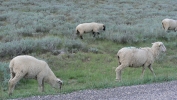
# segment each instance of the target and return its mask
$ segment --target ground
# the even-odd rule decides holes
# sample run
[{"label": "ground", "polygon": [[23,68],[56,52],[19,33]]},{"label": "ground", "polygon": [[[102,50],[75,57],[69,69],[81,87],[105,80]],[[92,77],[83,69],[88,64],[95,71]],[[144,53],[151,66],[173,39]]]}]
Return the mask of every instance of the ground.
[{"label": "ground", "polygon": [[[66,94],[53,95],[39,96],[34,96],[26,98],[20,99],[17,100],[176,100],[177,98],[177,81],[170,81],[172,82],[157,83],[141,85],[130,86],[126,86],[114,88],[107,89],[93,90],[83,90]],[[13,99],[16,100],[18,99]]]}]

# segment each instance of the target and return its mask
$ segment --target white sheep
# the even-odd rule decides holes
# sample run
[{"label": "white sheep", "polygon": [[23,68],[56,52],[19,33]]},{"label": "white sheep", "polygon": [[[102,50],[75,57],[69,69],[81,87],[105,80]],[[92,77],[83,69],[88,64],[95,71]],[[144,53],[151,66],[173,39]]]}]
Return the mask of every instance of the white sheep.
[{"label": "white sheep", "polygon": [[9,96],[12,95],[14,89],[16,84],[20,79],[25,78],[30,78],[37,79],[38,83],[38,90],[41,92],[45,91],[44,90],[44,82],[48,83],[49,84],[54,88],[61,88],[62,83],[63,83],[60,79],[56,77],[45,61],[41,60],[39,60],[31,56],[27,55],[21,55],[16,57],[11,60],[9,65],[11,76],[10,80],[9,81]]},{"label": "white sheep", "polygon": [[154,63],[155,59],[157,59],[159,54],[166,51],[166,48],[162,42],[154,42],[156,43],[151,43],[153,44],[151,48],[149,47],[140,48],[130,47],[132,48],[128,47],[125,47],[119,50],[117,54],[119,65],[116,69],[115,72],[116,70],[116,80],[119,81],[121,80],[121,70],[127,67],[132,67],[137,68],[142,66],[143,68],[142,73],[142,77],[144,76],[144,72],[146,67],[148,67],[150,70],[154,75],[155,77],[155,74],[153,70],[152,65]]},{"label": "white sheep", "polygon": [[80,36],[81,39],[83,39],[82,35],[85,33],[87,33],[92,32],[94,37],[95,37],[95,33],[99,34],[100,31],[104,30],[104,32],[106,28],[104,24],[100,23],[93,22],[91,23],[87,23],[79,24],[76,28],[76,34]]},{"label": "white sheep", "polygon": [[168,30],[174,30],[176,33],[177,29],[177,20],[170,19],[166,18],[167,19],[162,20],[162,25],[165,30],[166,33],[167,31]]}]

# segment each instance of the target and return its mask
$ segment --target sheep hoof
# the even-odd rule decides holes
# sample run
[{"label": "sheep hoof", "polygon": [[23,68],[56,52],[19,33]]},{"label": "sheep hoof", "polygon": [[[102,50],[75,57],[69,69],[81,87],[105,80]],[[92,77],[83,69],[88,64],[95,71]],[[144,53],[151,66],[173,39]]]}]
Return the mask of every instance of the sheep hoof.
[{"label": "sheep hoof", "polygon": [[12,96],[12,93],[9,93],[9,96]]},{"label": "sheep hoof", "polygon": [[81,39],[84,39],[82,38],[84,37],[80,36]]}]

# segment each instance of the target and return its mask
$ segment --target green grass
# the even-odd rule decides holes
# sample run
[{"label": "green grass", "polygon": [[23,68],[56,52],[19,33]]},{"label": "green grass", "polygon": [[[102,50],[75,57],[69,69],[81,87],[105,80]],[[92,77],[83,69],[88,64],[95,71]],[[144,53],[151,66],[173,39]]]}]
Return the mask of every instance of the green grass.
[{"label": "green grass", "polygon": [[[6,0],[1,3],[0,11],[3,13],[0,16],[0,72],[0,99],[21,98],[36,95],[42,95],[63,93],[67,93],[80,90],[89,89],[114,88],[114,87],[135,85],[169,81],[173,80],[177,80],[176,66],[177,60],[176,48],[177,46],[177,32],[173,32],[165,33],[161,25],[162,18],[175,18],[177,9],[175,5],[177,2],[174,0],[162,0],[158,1],[150,0],[98,0],[91,0],[87,1],[71,0],[66,2],[62,0],[44,0],[43,2],[39,1],[31,0],[30,1],[26,0],[21,1],[17,0]],[[64,82],[64,84],[61,91],[53,89],[47,84],[45,84],[45,93],[38,93],[38,85],[36,80],[31,80],[23,79],[17,84],[12,96],[8,97],[8,88],[9,72],[8,65],[10,60],[14,57],[22,54],[31,55],[46,61],[57,77],[61,78]],[[120,48],[129,46],[140,47],[150,47],[152,42],[158,41],[162,41],[167,48],[167,52],[160,57],[153,65],[154,71],[158,77],[154,77],[147,67],[144,77],[140,79],[142,68],[125,68],[122,73],[122,82],[115,82],[115,70],[118,65],[117,57],[115,55]],[[83,41],[73,35],[76,26],[81,23],[90,22],[94,22],[104,23],[106,26],[106,31],[101,33],[98,37],[94,38],[92,34],[83,34]],[[60,56],[53,53],[56,50],[61,50],[65,51],[65,55]]]},{"label": "green grass", "polygon": [[[176,68],[174,63],[173,63],[169,65],[170,61],[166,61],[164,58],[162,61],[155,62],[153,66],[155,72],[157,76],[158,77],[154,78],[153,75],[148,68],[146,69],[145,74],[143,79],[140,78],[142,68],[125,68],[122,73],[122,82],[119,82],[115,81],[115,68],[116,68],[118,64],[117,59],[114,54],[117,52],[116,47],[116,43],[100,41],[93,41],[98,45],[103,44],[104,46],[109,45],[109,51],[106,51],[103,53],[96,54],[91,52],[90,53],[86,53],[80,52],[76,53],[71,56],[70,54],[66,55],[65,55],[61,58],[57,57],[59,56],[54,56],[49,53],[45,55],[41,55],[40,57],[43,58],[47,58],[46,60],[49,64],[51,68],[53,70],[57,77],[61,78],[64,82],[64,85],[61,91],[55,91],[57,90],[51,88],[49,85],[45,84],[45,93],[39,93],[37,90],[37,82],[34,80],[22,80],[17,86],[12,97],[10,97],[10,98],[29,97],[27,96],[38,95],[54,94],[61,93],[68,93],[74,91],[86,89],[92,89],[109,88],[121,86],[127,86],[131,85],[144,84],[157,82],[161,82],[175,80],[177,79]],[[4,98],[8,98],[7,91],[3,91],[2,94]],[[142,43],[137,45],[141,46],[146,45]],[[97,48],[100,48],[102,51],[101,46]],[[168,53],[167,53],[166,57],[168,57]],[[170,51],[169,52],[174,52],[172,51],[168,50]]]}]

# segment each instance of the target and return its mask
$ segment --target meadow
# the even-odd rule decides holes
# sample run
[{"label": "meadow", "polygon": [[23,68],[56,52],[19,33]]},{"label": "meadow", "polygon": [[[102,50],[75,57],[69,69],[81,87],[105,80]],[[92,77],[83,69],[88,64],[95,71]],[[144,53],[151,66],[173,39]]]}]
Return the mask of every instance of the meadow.
[{"label": "meadow", "polygon": [[[97,0],[1,0],[0,3],[0,60],[0,99],[4,99],[21,98],[36,95],[60,94],[86,89],[91,89],[112,88],[122,86],[126,86],[142,84],[147,84],[157,82],[162,82],[174,80],[177,80],[177,72],[176,74],[177,66],[177,53],[176,55],[177,47],[177,32],[172,31],[168,32],[164,32],[161,22],[164,18],[168,18],[177,19],[177,10],[176,5],[177,1],[173,0]],[[45,93],[40,93],[37,91],[38,87],[37,81],[32,79],[23,79],[17,84],[13,94],[10,98],[8,95],[8,81],[10,77],[9,67],[8,66],[11,59],[19,55],[30,55],[46,61],[57,77],[58,77],[65,82],[61,90],[56,90],[52,88],[47,84],[45,84]],[[125,68],[122,73],[122,82],[115,82],[115,69],[118,65],[117,57],[115,56],[118,50],[124,47],[134,46],[137,47],[151,47],[152,43],[158,41],[163,42],[167,49],[166,53],[162,54],[158,60],[153,65],[154,71],[158,77],[154,77],[147,67],[143,80],[140,77],[142,68]],[[84,34],[82,40],[74,34],[76,26],[81,23],[85,23],[86,22],[95,22],[104,23],[106,26],[106,31],[102,32],[99,36],[95,37],[91,34]],[[64,52],[64,54],[60,54],[60,52]]]}]

